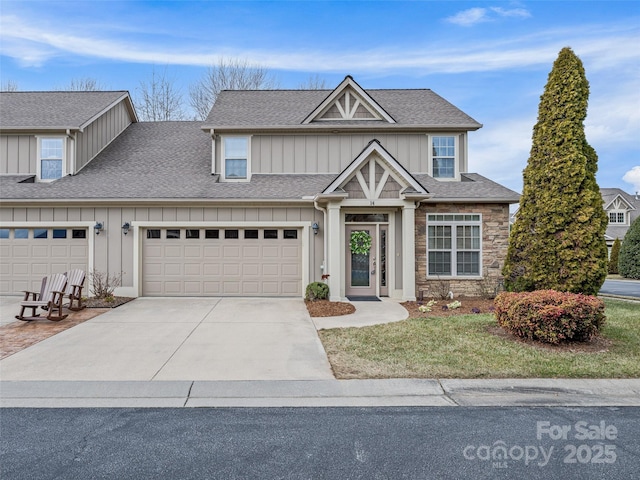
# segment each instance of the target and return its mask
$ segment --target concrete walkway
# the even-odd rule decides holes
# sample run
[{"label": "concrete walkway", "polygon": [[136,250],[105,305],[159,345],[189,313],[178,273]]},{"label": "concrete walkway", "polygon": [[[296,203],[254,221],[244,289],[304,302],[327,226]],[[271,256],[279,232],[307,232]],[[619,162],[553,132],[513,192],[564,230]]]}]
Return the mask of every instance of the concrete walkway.
[{"label": "concrete walkway", "polygon": [[325,317],[317,317],[311,319],[318,330],[325,329],[338,328],[361,327],[396,322],[404,320],[408,318],[408,311],[398,303],[398,301],[387,298],[382,298],[380,302],[372,301],[353,301],[348,303],[353,304],[356,310],[353,314],[341,316]]}]

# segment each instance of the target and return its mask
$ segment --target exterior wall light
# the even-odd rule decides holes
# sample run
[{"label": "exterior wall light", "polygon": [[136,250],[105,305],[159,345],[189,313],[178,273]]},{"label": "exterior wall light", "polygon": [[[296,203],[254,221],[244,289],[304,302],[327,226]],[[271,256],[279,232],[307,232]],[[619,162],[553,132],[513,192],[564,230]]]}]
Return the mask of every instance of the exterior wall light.
[{"label": "exterior wall light", "polygon": [[124,235],[128,235],[127,234],[131,226],[129,222],[125,222],[122,226],[122,230]]},{"label": "exterior wall light", "polygon": [[317,222],[314,222],[312,226],[312,228],[315,236],[316,235],[317,235],[319,230],[319,226]]},{"label": "exterior wall light", "polygon": [[98,235],[99,235],[101,231],[105,230],[104,229],[104,226],[102,222],[96,222],[96,223],[94,226],[94,230],[97,236]]}]

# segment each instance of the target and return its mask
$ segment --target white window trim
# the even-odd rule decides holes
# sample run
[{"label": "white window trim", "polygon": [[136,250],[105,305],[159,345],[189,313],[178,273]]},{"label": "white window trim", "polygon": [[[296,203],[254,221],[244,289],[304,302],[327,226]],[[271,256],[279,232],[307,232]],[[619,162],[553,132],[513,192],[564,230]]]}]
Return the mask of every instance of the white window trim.
[{"label": "white window trim", "polygon": [[[621,226],[628,225],[628,219],[629,217],[626,210],[617,209],[615,210],[610,210],[607,212],[608,220],[610,225],[616,225]],[[615,214],[617,218],[617,216],[622,213],[624,216],[624,221],[622,222],[611,222],[611,219],[610,214]]]},{"label": "white window trim", "polygon": [[[221,137],[221,173],[220,180],[223,182],[249,182],[251,178],[251,143],[252,135],[225,135]],[[247,138],[247,174],[246,178],[238,179],[234,178],[228,179],[226,176],[226,163],[225,140],[227,138]]]},{"label": "white window trim", "polygon": [[[460,168],[460,134],[431,134],[427,135],[428,139],[428,161],[429,175],[438,181],[461,181]],[[455,151],[454,156],[454,177],[434,177],[434,159],[432,142],[434,137],[454,137],[454,147]]]},{"label": "white window trim", "polygon": [[[437,279],[469,279],[473,280],[483,278],[483,223],[482,214],[473,212],[458,213],[448,212],[442,212],[432,213],[427,214],[426,221],[425,239],[426,253],[426,278],[430,280]],[[458,275],[456,269],[457,255],[457,246],[455,240],[454,232],[457,226],[479,226],[480,249],[478,249],[479,255],[479,275]],[[451,275],[429,274],[429,234],[428,229],[430,225],[443,226],[451,226],[452,230],[452,247],[449,251],[451,252],[451,271],[457,273],[452,273]],[[429,221],[429,215],[479,215],[479,221]],[[433,250],[436,251],[446,251],[444,250]]]},{"label": "white window trim", "polygon": [[37,182],[42,182],[49,183],[60,179],[42,179],[41,176],[42,147],[41,144],[42,139],[62,139],[62,166],[61,179],[67,175],[67,137],[64,135],[36,135],[37,143],[37,147],[36,170]]}]

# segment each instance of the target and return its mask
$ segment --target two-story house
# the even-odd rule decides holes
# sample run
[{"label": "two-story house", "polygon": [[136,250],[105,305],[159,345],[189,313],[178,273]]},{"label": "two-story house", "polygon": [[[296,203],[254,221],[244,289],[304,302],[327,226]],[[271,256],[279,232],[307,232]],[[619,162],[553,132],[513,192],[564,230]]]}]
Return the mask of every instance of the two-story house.
[{"label": "two-story house", "polygon": [[[138,122],[127,92],[37,92],[3,93],[0,98],[1,157],[0,200],[1,294],[9,294],[37,286],[42,276],[76,267],[123,276],[118,294],[134,296],[303,296],[306,284],[323,279],[329,284],[332,301],[351,296],[386,296],[409,300],[445,279],[455,294],[474,294],[485,276],[499,278],[506,252],[509,232],[509,205],[518,201],[518,194],[468,170],[467,135],[482,125],[430,90],[379,89],[366,91],[348,75],[334,90],[222,91],[205,122]],[[53,109],[55,95],[66,96],[68,104]],[[79,113],[85,102],[93,107]]]},{"label": "two-story house", "polygon": [[631,195],[618,188],[600,188],[603,199],[603,205],[609,221],[605,236],[607,245],[610,252],[616,238],[623,240],[631,224],[640,214],[640,199],[636,196]]}]

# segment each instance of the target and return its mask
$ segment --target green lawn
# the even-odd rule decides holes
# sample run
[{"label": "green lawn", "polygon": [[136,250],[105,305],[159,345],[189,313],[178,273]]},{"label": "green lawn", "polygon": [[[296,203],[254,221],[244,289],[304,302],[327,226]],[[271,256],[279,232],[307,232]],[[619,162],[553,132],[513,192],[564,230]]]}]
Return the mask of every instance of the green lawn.
[{"label": "green lawn", "polygon": [[554,378],[640,378],[640,304],[605,299],[607,319],[600,338],[587,348],[582,345],[563,347],[544,347],[534,344],[525,344],[489,332],[497,323],[491,314],[461,316],[444,318],[410,319],[402,322],[359,328],[323,330],[319,333],[337,378]]}]

